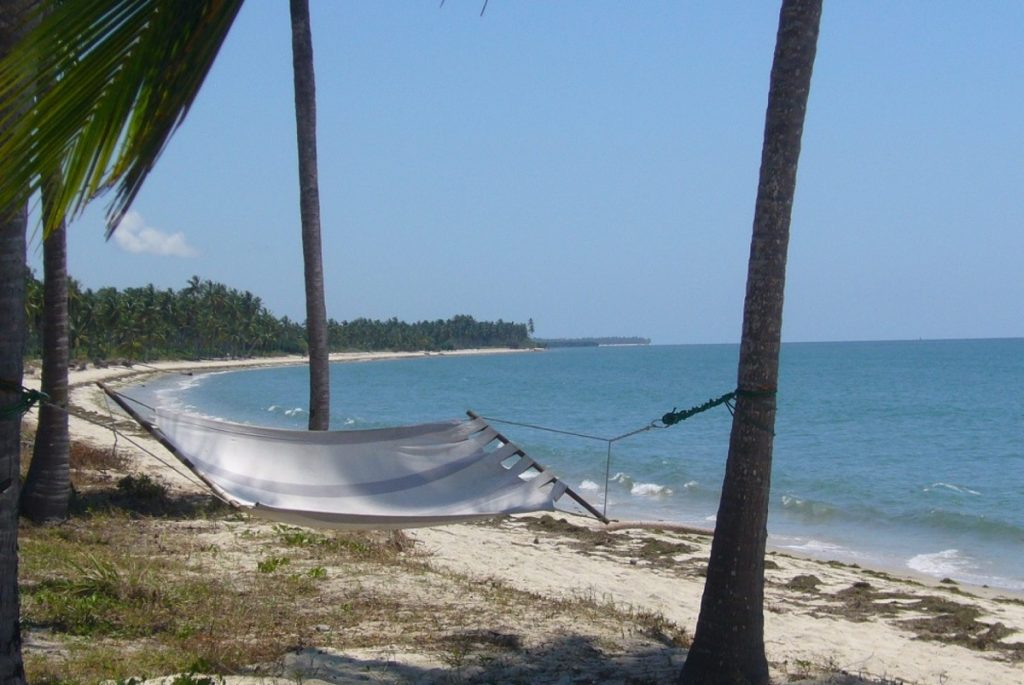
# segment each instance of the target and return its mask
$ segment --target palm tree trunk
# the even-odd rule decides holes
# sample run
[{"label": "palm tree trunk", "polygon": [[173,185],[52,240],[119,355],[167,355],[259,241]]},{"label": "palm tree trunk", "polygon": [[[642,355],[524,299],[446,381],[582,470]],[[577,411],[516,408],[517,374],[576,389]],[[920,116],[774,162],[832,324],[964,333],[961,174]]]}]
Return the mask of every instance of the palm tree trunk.
[{"label": "palm tree trunk", "polygon": [[[20,620],[20,606],[17,580],[18,572],[17,544],[20,480],[21,415],[0,414],[0,684],[25,682],[21,653]],[[0,318],[4,323],[0,328],[0,379],[18,388],[22,382],[22,355],[25,335],[24,294],[26,262],[26,212],[20,211],[6,217],[0,223]],[[13,406],[21,399],[19,393],[11,390],[5,385],[0,385],[0,412]]]},{"label": "palm tree trunk", "polygon": [[44,237],[42,367],[41,390],[49,396],[51,402],[40,406],[32,458],[25,483],[20,496],[20,513],[37,522],[61,521],[67,516],[71,490],[69,467],[70,438],[67,412],[69,345],[69,317],[66,226],[64,221],[50,222],[56,197],[62,187],[60,178],[55,176],[41,186],[44,225],[56,225],[50,234]]},{"label": "palm tree trunk", "polygon": [[290,0],[294,78],[303,250],[306,297],[306,323],[309,347],[310,385],[310,405],[309,430],[326,430],[329,426],[329,357],[322,259],[316,142],[315,80],[308,0]]},{"label": "palm tree trunk", "polygon": [[[42,379],[42,390],[51,400],[40,407],[32,460],[21,496],[21,512],[33,521],[42,522],[60,521],[67,517],[71,491],[69,468],[69,454],[70,442],[67,410],[69,350],[68,321],[68,290],[65,225],[61,223],[44,240],[44,289]],[[51,184],[43,187],[43,212],[49,212],[54,188]]]},{"label": "palm tree trunk", "polygon": [[[17,546],[20,479],[21,415],[2,412],[20,400],[19,393],[0,384],[0,685],[20,685],[26,682],[21,650],[20,611]],[[0,207],[0,323],[0,380],[19,388],[23,379],[23,354],[26,332],[25,309],[26,255],[26,235],[27,213],[24,206]],[[0,6],[0,56],[6,55],[17,41],[23,26],[23,13],[32,1],[8,2]],[[4,167],[0,164],[0,184],[6,182]]]},{"label": "palm tree trunk", "polygon": [[725,475],[701,609],[693,642],[679,679],[685,685],[716,683],[767,684],[769,675],[764,645],[764,562],[776,404],[786,262],[798,160],[821,13],[822,0],[783,0],[770,86],[748,274],[738,374],[738,394]]}]

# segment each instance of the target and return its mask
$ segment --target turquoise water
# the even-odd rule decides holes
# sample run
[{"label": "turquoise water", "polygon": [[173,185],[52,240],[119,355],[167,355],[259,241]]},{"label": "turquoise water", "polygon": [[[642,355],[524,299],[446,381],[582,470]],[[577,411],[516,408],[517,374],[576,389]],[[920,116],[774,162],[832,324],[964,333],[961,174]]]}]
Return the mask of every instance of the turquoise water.
[{"label": "turquoise water", "polygon": [[[1022,339],[788,344],[783,349],[769,529],[771,545],[821,557],[954,579],[1024,591],[1024,343]],[[435,356],[378,362],[337,364],[332,368],[332,428],[376,427],[456,417],[469,408],[483,415],[609,438],[642,427],[673,408],[687,408],[728,391],[735,385],[738,346],[732,345],[589,348],[488,356]],[[614,444],[609,486],[605,492],[606,444],[512,425],[498,427],[592,501],[615,518],[655,518],[708,526],[713,523],[724,469],[731,416],[720,407],[671,428],[646,432]],[[307,372],[302,366],[161,379],[141,391],[161,402],[232,420],[302,429],[306,424]]]}]

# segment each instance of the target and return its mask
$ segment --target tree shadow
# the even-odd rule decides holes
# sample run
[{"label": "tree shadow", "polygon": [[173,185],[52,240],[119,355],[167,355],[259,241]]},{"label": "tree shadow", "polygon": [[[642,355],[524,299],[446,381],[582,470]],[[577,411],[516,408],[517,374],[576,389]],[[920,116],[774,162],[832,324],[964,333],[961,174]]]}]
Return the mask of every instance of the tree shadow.
[{"label": "tree shadow", "polygon": [[[434,685],[481,685],[499,683],[506,685],[592,685],[611,683],[622,685],[651,685],[677,683],[688,650],[677,645],[648,642],[626,649],[609,648],[606,638],[578,634],[566,634],[541,647],[524,648],[519,635],[489,631],[467,631],[450,635],[431,648],[403,650],[399,648],[336,651],[328,649],[305,648],[285,656],[280,675],[300,682],[311,681],[335,684],[359,683]],[[896,685],[903,681],[838,671],[790,681],[790,685]]]},{"label": "tree shadow", "polygon": [[343,653],[324,649],[308,648],[285,656],[282,676],[303,680],[312,678],[329,683],[347,683],[351,682],[474,685],[497,683],[530,685],[547,683],[581,685],[612,682],[627,685],[640,685],[675,682],[685,658],[686,650],[677,646],[652,644],[630,651],[615,652],[602,649],[596,637],[577,634],[567,634],[542,647],[524,648],[519,637],[513,634],[483,631],[452,634],[432,648],[417,652],[374,650],[351,650]]},{"label": "tree shadow", "polygon": [[96,488],[83,492],[75,492],[70,504],[70,516],[84,519],[99,513],[110,514],[119,513],[134,517],[145,517],[165,519],[188,519],[220,517],[234,512],[233,508],[208,494],[204,493],[172,494],[165,485],[145,475],[128,475],[118,480],[114,488]]}]

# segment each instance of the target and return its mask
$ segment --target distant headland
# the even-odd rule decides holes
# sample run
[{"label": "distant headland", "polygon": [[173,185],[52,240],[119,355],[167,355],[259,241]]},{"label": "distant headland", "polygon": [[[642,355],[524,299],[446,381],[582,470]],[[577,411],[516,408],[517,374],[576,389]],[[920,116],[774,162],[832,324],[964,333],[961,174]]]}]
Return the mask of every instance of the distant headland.
[{"label": "distant headland", "polygon": [[651,345],[651,339],[637,336],[621,337],[611,337],[558,338],[546,339],[533,338],[533,342],[538,346],[549,348],[574,347],[623,346]]}]

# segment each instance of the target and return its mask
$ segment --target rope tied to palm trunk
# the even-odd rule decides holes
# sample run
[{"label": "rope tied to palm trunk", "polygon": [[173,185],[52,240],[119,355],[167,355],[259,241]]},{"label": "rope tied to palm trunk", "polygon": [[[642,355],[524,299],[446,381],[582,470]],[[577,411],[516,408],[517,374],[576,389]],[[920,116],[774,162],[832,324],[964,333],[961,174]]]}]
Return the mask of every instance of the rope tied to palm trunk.
[{"label": "rope tied to palm trunk", "polygon": [[15,419],[32,409],[35,404],[50,400],[49,395],[39,390],[31,389],[19,384],[6,380],[0,379],[0,389],[10,392],[19,393],[19,398],[15,403],[4,407],[0,407],[0,420]]},{"label": "rope tied to palm trunk", "polygon": [[[770,389],[753,390],[739,388],[685,410],[673,410],[663,415],[660,420],[662,427],[669,427],[718,406],[725,405],[731,415],[735,416],[735,400],[739,397],[772,397],[776,395],[776,390]],[[757,427],[767,430],[764,426]],[[774,436],[774,431],[766,431],[771,432]]]}]

